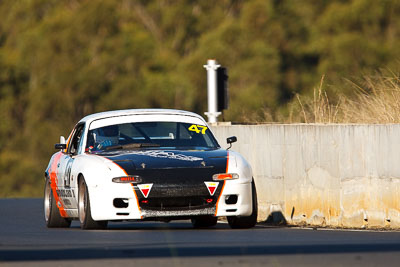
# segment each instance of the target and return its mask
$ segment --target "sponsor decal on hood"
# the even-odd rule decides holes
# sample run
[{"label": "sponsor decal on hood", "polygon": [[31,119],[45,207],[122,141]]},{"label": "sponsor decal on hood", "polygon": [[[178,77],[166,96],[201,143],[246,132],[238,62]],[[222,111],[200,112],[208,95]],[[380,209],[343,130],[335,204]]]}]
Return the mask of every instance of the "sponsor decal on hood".
[{"label": "sponsor decal on hood", "polygon": [[198,161],[203,160],[203,158],[187,155],[176,153],[169,151],[165,151],[149,150],[147,151],[130,151],[130,154],[140,155],[157,158],[164,158],[180,160],[185,161]]}]

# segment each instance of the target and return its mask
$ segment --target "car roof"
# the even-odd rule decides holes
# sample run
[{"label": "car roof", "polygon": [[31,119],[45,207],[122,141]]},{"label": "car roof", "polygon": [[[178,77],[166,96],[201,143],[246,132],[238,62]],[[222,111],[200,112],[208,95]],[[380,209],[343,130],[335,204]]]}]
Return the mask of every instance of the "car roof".
[{"label": "car roof", "polygon": [[84,122],[90,122],[94,120],[112,117],[131,115],[166,115],[185,116],[194,117],[200,119],[203,121],[205,120],[199,115],[195,113],[187,111],[171,109],[128,109],[124,110],[119,110],[102,112],[93,114],[86,116],[79,121],[79,123]]}]

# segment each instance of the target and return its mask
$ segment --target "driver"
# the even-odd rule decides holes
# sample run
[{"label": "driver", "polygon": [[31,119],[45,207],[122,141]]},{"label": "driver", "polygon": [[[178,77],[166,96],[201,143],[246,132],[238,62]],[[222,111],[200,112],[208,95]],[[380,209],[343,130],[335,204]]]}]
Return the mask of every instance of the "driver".
[{"label": "driver", "polygon": [[109,146],[113,146],[118,144],[120,134],[118,125],[110,125],[112,126],[107,126],[100,128],[96,129],[93,131],[93,135],[95,143],[95,147],[98,149],[101,149]]}]

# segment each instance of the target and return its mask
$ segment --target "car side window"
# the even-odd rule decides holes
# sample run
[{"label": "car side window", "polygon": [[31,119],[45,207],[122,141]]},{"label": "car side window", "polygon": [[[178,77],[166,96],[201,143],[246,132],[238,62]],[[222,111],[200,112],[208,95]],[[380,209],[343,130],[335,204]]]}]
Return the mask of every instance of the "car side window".
[{"label": "car side window", "polygon": [[74,132],[74,134],[68,147],[68,153],[72,155],[76,155],[78,152],[80,147],[82,146],[83,140],[81,140],[83,136],[82,135],[84,131],[84,124],[81,124],[77,126]]},{"label": "car side window", "polygon": [[83,151],[81,150],[85,148],[83,148],[84,146],[84,142],[83,144],[84,139],[84,135],[83,134],[85,131],[85,126],[84,128],[83,126],[80,134],[78,147],[77,151],[80,152],[78,151]]}]

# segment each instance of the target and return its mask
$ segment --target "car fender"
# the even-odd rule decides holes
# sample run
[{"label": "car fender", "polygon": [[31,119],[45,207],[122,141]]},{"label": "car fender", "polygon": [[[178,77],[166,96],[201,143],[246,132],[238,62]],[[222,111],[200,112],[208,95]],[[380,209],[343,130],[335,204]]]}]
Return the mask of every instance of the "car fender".
[{"label": "car fender", "polygon": [[111,161],[103,157],[95,155],[86,154],[82,154],[75,157],[73,167],[72,173],[73,177],[76,177],[76,181],[73,182],[78,186],[78,179],[81,174],[84,178],[86,183],[90,191],[90,188],[99,186],[100,185],[104,185],[111,182],[112,177],[122,176],[126,175],[124,171]]},{"label": "car fender", "polygon": [[[251,183],[253,178],[251,166],[249,164],[242,155],[237,152],[229,150],[228,153],[228,160],[227,173],[235,174],[239,174],[239,179],[235,179],[227,180],[223,181],[222,190],[221,194],[218,200],[216,208],[215,216],[250,216],[252,212],[253,208],[252,201],[252,194]],[[226,197],[231,195],[237,195],[238,197],[236,204],[231,205],[225,202]]]},{"label": "car fender", "polygon": [[228,155],[229,159],[228,164],[228,168],[227,172],[230,173],[236,173],[239,175],[239,179],[234,181],[237,183],[251,183],[253,175],[252,173],[252,169],[250,165],[246,160],[240,153],[233,151],[230,150]]},{"label": "car fender", "polygon": [[[106,214],[112,210],[112,202],[102,196],[106,195],[117,188],[115,186],[111,179],[115,177],[127,176],[126,172],[118,165],[112,161],[104,157],[92,154],[83,154],[75,157],[76,165],[74,161],[75,174],[77,178],[81,175],[85,180],[87,186],[90,202],[91,215],[94,220],[104,220],[104,214]],[[141,217],[139,207],[133,211],[131,209],[131,214],[136,214],[135,218],[140,219]],[[133,199],[134,197],[137,202],[134,191],[129,185],[128,190]],[[79,179],[76,179],[76,185],[78,188]],[[123,190],[127,190],[125,186]],[[78,199],[78,194],[76,194],[76,195]]]},{"label": "car fender", "polygon": [[44,174],[46,176],[43,178],[48,179],[50,178],[51,165],[52,166],[55,156],[61,152],[57,152],[53,154],[50,159],[47,167]]}]

